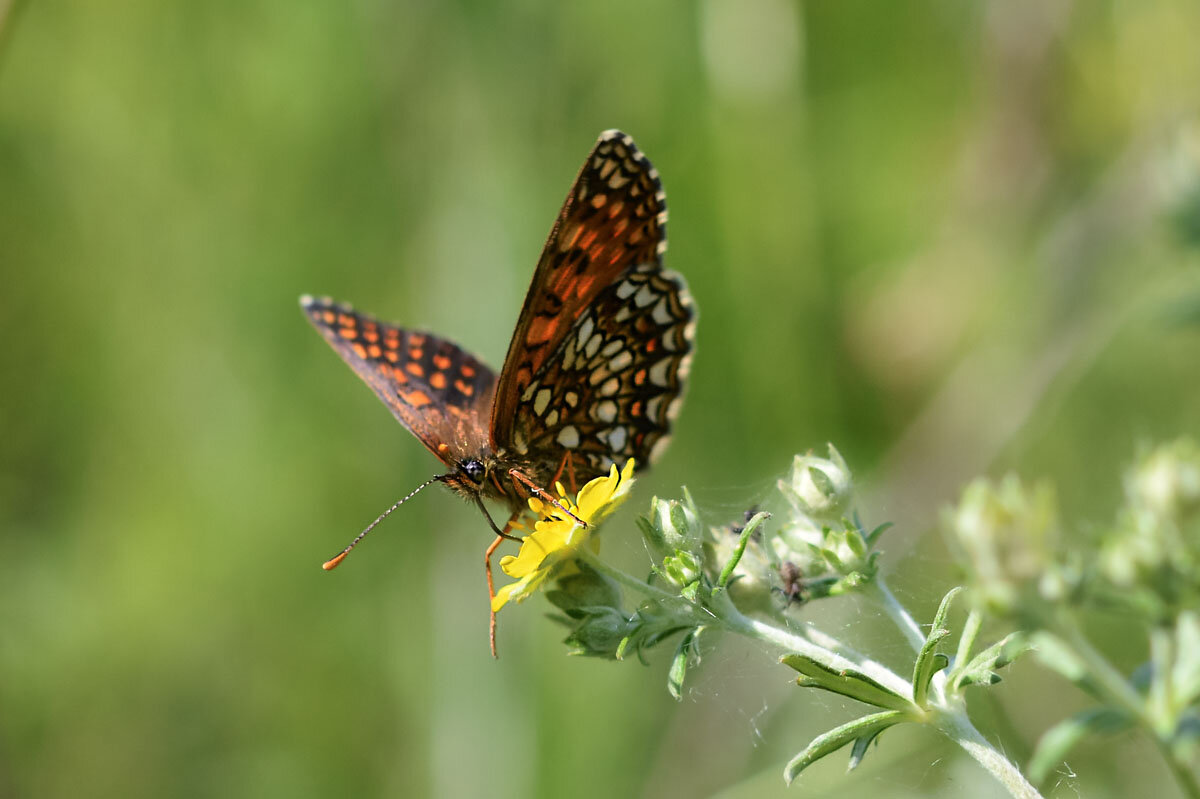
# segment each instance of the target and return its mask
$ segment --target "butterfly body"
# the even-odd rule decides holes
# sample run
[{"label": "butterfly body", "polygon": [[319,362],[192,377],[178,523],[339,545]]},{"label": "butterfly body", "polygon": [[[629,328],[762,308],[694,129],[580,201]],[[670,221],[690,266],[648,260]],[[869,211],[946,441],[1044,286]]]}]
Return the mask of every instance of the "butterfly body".
[{"label": "butterfly body", "polygon": [[300,298],[306,316],[339,354],[413,434],[450,469],[436,478],[469,501],[502,501],[517,515],[531,492],[548,488],[565,476],[580,485],[632,457],[647,465],[661,453],[680,405],[691,356],[694,312],[683,278],[662,268],[667,207],[657,173],[626,134],[609,130],[600,136],[568,195],[539,260],[500,374],[455,344],[433,334],[390,325],[327,299]]}]

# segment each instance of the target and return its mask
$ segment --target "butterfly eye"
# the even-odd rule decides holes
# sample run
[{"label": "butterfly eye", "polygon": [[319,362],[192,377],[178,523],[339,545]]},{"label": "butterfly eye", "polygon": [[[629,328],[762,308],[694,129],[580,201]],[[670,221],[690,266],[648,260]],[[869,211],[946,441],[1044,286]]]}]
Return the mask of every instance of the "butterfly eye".
[{"label": "butterfly eye", "polygon": [[461,463],[459,469],[464,473],[476,484],[481,484],[484,479],[486,470],[483,464],[477,460],[468,460]]}]

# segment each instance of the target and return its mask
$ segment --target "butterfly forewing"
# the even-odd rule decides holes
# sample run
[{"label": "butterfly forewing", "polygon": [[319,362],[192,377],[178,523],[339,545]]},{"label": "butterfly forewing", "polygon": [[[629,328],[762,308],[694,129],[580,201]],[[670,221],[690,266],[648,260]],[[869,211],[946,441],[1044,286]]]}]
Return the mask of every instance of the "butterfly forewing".
[{"label": "butterfly forewing", "polygon": [[585,162],[563,206],[543,250],[513,336],[497,390],[491,417],[491,441],[497,450],[514,444],[517,406],[584,314],[600,294],[615,284],[626,271],[637,265],[657,265],[665,247],[666,204],[658,174],[628,136],[616,130],[603,133]]},{"label": "butterfly forewing", "polygon": [[485,421],[489,418],[496,380],[492,370],[451,342],[424,332],[408,330],[380,322],[327,299],[305,297],[300,300],[307,317],[352,369],[375,391],[400,422],[446,463],[452,465],[465,458],[476,457],[488,444]]}]

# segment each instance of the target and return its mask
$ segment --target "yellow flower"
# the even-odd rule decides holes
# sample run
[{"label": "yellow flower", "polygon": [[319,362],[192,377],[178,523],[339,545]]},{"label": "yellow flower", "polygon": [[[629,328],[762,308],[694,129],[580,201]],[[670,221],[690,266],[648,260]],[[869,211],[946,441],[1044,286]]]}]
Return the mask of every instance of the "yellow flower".
[{"label": "yellow flower", "polygon": [[493,611],[497,611],[510,601],[521,602],[533,594],[549,579],[559,574],[563,567],[571,563],[581,546],[588,542],[600,523],[612,513],[627,497],[632,487],[634,461],[630,458],[619,473],[614,463],[608,475],[593,479],[580,490],[574,501],[567,495],[561,483],[555,484],[562,503],[575,516],[587,523],[586,527],[554,505],[535,498],[529,500],[530,509],[538,518],[531,533],[524,538],[518,554],[501,558],[500,565],[502,571],[517,581],[501,588],[491,602]]}]

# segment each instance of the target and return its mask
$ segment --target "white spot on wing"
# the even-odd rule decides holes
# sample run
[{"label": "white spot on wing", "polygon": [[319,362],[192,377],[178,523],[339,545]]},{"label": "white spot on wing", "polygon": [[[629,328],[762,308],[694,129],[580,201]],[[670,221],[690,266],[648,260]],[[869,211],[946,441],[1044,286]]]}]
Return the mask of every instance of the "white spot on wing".
[{"label": "white spot on wing", "polygon": [[578,446],[580,442],[580,438],[578,430],[573,426],[565,426],[559,433],[557,437],[558,443],[565,448],[569,449],[573,449]]},{"label": "white spot on wing", "polygon": [[548,405],[552,395],[551,390],[547,388],[543,388],[538,392],[534,401],[534,411],[539,417],[544,413]]},{"label": "white spot on wing", "polygon": [[612,423],[617,417],[618,407],[615,401],[611,400],[604,400],[596,405],[593,410],[594,417],[599,421],[606,423]]},{"label": "white spot on wing", "polygon": [[594,329],[594,322],[590,313],[579,325],[577,340],[581,349],[586,343],[591,336]]},{"label": "white spot on wing", "polygon": [[649,373],[650,380],[656,385],[663,387],[669,387],[669,370],[671,365],[672,359],[668,358],[664,358],[650,368]]},{"label": "white spot on wing", "polygon": [[670,312],[666,297],[663,297],[656,305],[652,314],[652,318],[657,324],[665,326],[673,321],[673,317]]},{"label": "white spot on wing", "polygon": [[628,368],[633,363],[633,355],[627,350],[623,350],[609,361],[608,368],[614,372],[619,372]]}]

